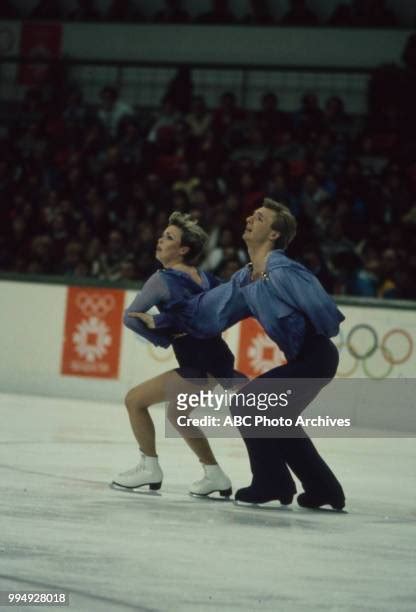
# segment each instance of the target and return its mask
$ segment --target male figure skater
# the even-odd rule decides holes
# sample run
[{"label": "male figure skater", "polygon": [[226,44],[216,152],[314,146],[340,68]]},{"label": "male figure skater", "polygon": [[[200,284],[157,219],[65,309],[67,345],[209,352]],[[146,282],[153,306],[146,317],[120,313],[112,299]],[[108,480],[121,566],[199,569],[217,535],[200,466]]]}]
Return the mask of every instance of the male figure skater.
[{"label": "male figure skater", "polygon": [[[296,403],[296,417],[335,375],[338,363],[338,351],[329,338],[337,335],[340,323],[344,318],[329,295],[324,290],[314,275],[303,266],[287,257],[284,252],[296,233],[296,220],[286,206],[265,198],[262,206],[248,217],[243,237],[252,262],[234,274],[229,282],[175,307],[174,311],[152,317],[141,315],[142,320],[149,326],[162,327],[173,324],[197,337],[207,337],[223,330],[250,313],[259,321],[267,333],[285,353],[287,364],[273,369],[250,382],[238,394],[257,392],[265,379],[308,379],[308,386]],[[298,504],[312,509],[329,504],[338,511],[345,506],[345,497],[341,486],[306,434],[295,438],[251,438],[243,428],[241,432],[248,451],[253,477],[251,485],[236,492],[235,500],[250,503],[264,503],[275,499],[286,505],[291,502],[296,491],[295,484],[287,467],[288,465],[303,484],[304,492],[298,496]],[[232,406],[233,413],[239,413],[239,406]]]}]

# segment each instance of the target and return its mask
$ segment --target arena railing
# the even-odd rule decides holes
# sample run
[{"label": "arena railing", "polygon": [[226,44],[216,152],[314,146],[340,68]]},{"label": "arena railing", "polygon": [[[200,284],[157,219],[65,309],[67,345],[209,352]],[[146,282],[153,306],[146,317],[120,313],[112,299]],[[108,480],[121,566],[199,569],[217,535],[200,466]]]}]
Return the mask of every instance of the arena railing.
[{"label": "arena railing", "polygon": [[[366,112],[367,89],[372,68],[368,67],[339,67],[319,65],[309,66],[304,65],[290,66],[282,64],[270,65],[247,65],[220,63],[193,63],[188,65],[192,73],[193,93],[204,96],[209,107],[215,107],[221,94],[225,91],[234,91],[241,106],[249,109],[258,107],[261,95],[267,91],[277,92],[282,110],[294,110],[299,107],[300,97],[304,92],[314,90],[322,99],[334,95],[340,96],[345,102],[348,112],[361,115]],[[0,60],[0,100],[19,100],[23,95],[25,88],[21,81],[21,66],[31,65],[35,84],[36,74],[45,82],[46,70],[39,70],[39,66],[59,68],[65,70],[71,82],[75,82],[83,92],[86,102],[98,102],[101,88],[109,84],[117,86],[123,99],[138,107],[157,108],[170,82],[180,66],[175,62],[159,62],[105,59],[89,60],[66,57],[56,60],[44,58],[26,58],[15,56],[2,56]]]},{"label": "arena railing", "polygon": [[[117,281],[112,281],[88,277],[80,277],[53,275],[48,275],[30,274],[10,272],[0,272],[0,281],[32,283],[55,285],[78,286],[119,289],[132,290],[136,290],[140,289],[144,281],[129,281],[125,280]],[[392,308],[402,310],[416,311],[416,301],[408,300],[385,299],[353,296],[341,295],[337,295],[333,297],[339,306],[359,306],[365,308]]]}]

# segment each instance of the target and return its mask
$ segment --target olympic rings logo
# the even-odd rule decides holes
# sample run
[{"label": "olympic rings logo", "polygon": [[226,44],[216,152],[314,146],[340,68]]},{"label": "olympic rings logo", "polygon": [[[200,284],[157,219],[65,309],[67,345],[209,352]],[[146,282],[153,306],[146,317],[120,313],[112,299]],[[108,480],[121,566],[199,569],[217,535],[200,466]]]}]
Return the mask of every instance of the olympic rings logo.
[{"label": "olympic rings logo", "polygon": [[105,317],[115,306],[115,300],[113,296],[109,294],[97,295],[90,295],[81,291],[76,298],[76,304],[83,314],[88,317],[90,316]]},{"label": "olympic rings logo", "polygon": [[[341,330],[339,336],[339,341],[337,345],[340,354],[344,347],[355,360],[352,366],[348,369],[343,371],[338,368],[337,376],[343,378],[347,378],[353,375],[356,371],[360,362],[366,376],[373,379],[384,379],[390,375],[395,365],[403,364],[408,361],[413,351],[413,341],[409,332],[403,329],[394,328],[385,333],[379,343],[379,336],[372,326],[365,324],[356,324],[349,332],[345,340]],[[369,364],[370,358],[379,354],[387,365],[377,373]],[[404,340],[404,348],[397,353],[397,347],[395,351],[392,346],[392,340]]]}]

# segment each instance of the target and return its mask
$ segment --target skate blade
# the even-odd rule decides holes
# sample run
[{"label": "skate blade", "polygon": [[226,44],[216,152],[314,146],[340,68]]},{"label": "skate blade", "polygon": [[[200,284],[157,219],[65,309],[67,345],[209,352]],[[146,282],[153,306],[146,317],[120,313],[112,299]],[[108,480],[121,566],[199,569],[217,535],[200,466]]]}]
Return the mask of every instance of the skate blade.
[{"label": "skate blade", "polygon": [[158,490],[151,489],[145,490],[142,488],[150,485],[146,484],[142,485],[139,487],[135,487],[133,488],[120,485],[114,482],[109,484],[109,488],[118,491],[126,493],[141,495],[150,496],[161,496],[161,493],[158,492]]},{"label": "skate blade", "polygon": [[315,513],[320,513],[341,514],[348,514],[348,511],[344,509],[337,509],[329,507],[324,507],[310,508],[302,506],[298,506],[296,511],[304,511],[308,513],[312,512]]},{"label": "skate blade", "polygon": [[292,512],[292,508],[287,505],[280,504],[277,500],[272,500],[268,502],[261,503],[257,503],[245,502],[238,500],[234,500],[233,502],[235,506],[243,508],[259,509],[263,511],[271,511],[275,512],[287,511]]}]

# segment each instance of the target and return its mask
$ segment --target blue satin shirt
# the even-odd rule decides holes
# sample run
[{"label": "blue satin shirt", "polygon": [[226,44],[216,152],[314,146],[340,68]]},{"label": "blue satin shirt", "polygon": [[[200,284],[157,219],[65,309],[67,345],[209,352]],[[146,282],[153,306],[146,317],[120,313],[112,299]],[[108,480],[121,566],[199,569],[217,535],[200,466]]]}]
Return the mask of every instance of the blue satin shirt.
[{"label": "blue satin shirt", "polygon": [[297,357],[308,333],[321,334],[329,338],[338,334],[340,324],[345,318],[313,273],[302,265],[287,257],[283,250],[275,250],[270,253],[263,278],[251,281],[251,265],[249,264],[234,274],[230,281],[190,299],[186,302],[178,302],[169,311],[156,316],[155,323],[158,330],[174,324],[180,329],[200,338],[216,335],[240,320],[252,315],[257,319],[271,339],[277,343],[289,361]]}]

